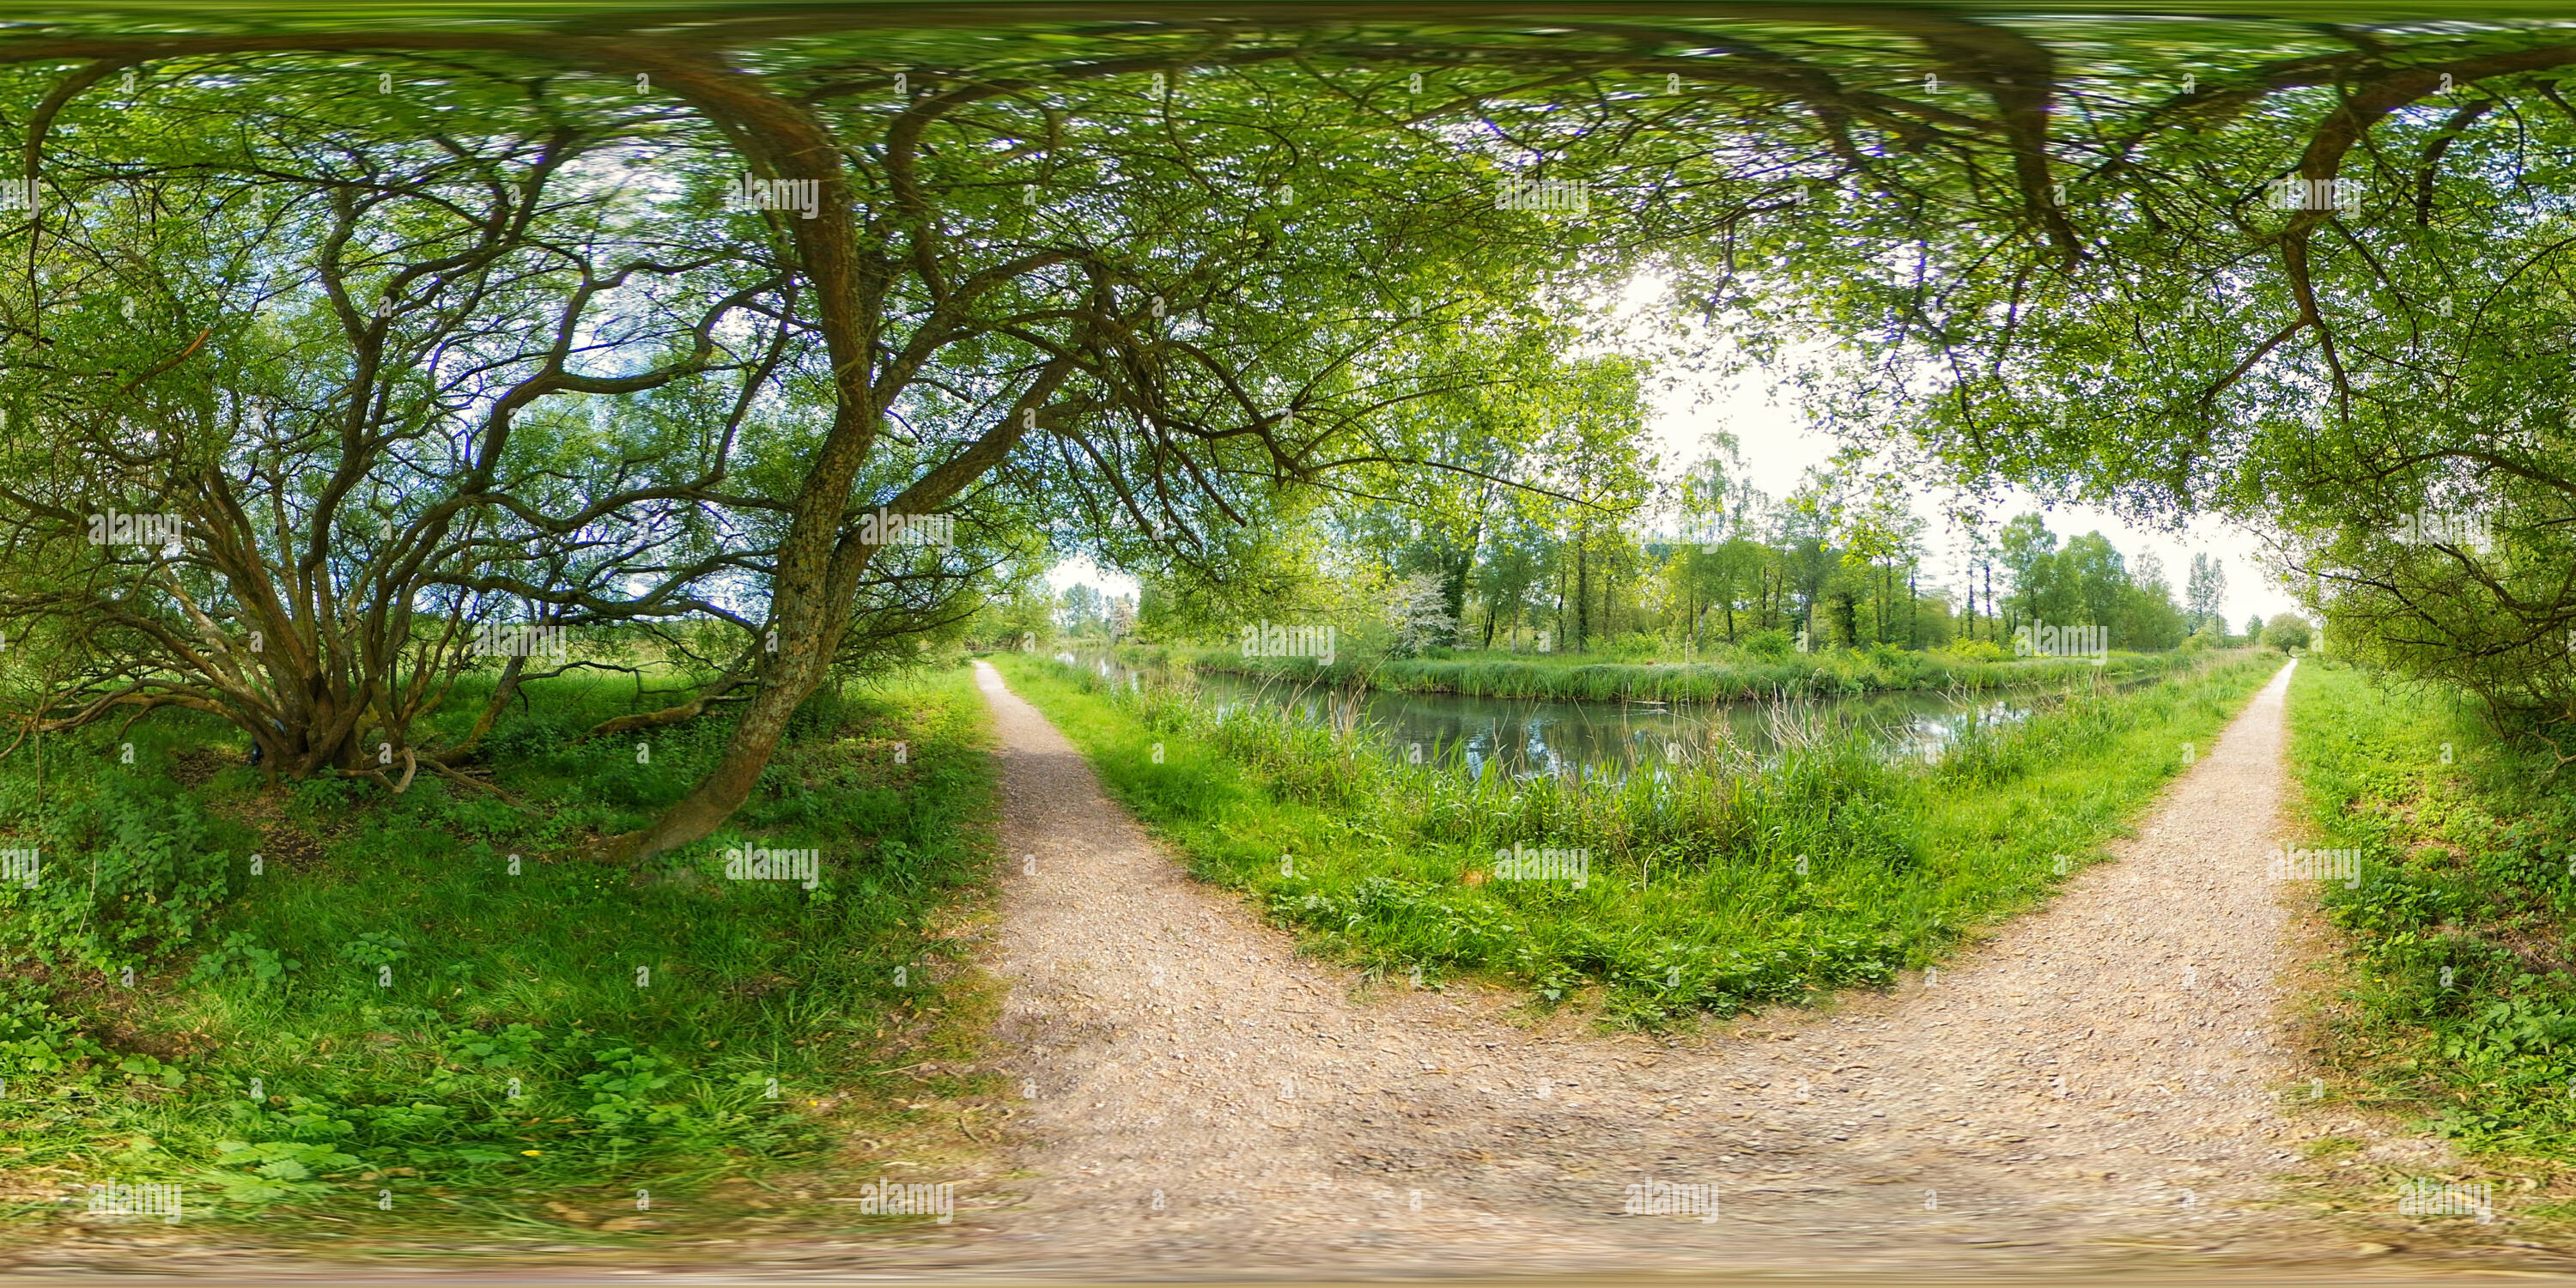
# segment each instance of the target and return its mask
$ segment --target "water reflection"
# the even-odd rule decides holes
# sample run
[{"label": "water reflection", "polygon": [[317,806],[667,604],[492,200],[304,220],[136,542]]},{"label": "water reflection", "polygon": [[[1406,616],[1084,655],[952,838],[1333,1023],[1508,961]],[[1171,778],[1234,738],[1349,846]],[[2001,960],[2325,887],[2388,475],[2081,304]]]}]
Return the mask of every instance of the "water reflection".
[{"label": "water reflection", "polygon": [[[1812,729],[1842,725],[1860,729],[1890,757],[1929,760],[1978,727],[2017,722],[2054,690],[1912,691],[1769,702],[1677,703],[1484,698],[1458,695],[1333,690],[1218,672],[1197,675],[1198,690],[1221,711],[1248,701],[1290,707],[1307,719],[1341,725],[1357,719],[1408,752],[1418,747],[1425,760],[1456,754],[1473,773],[1498,772],[1519,776],[1576,774],[1617,778],[1640,770],[1659,774],[1667,764],[1743,757],[1767,760]],[[1082,666],[1131,687],[1146,680],[1139,672],[1105,657],[1084,658]],[[2156,676],[2125,681],[2122,687],[2155,682]]]},{"label": "water reflection", "polygon": [[[1403,749],[1419,745],[1425,758],[1457,751],[1471,772],[1497,771],[1521,776],[1577,773],[1617,777],[1670,764],[1751,757],[1767,761],[1810,730],[1844,725],[1859,728],[1893,757],[1930,758],[1978,724],[2016,721],[2028,711],[2027,699],[1912,692],[1790,701],[1686,704],[1490,698],[1367,691],[1359,701],[1359,715]],[[1310,719],[1329,719],[1335,695],[1219,672],[1199,676],[1200,689],[1220,707],[1253,701],[1294,706]]]}]

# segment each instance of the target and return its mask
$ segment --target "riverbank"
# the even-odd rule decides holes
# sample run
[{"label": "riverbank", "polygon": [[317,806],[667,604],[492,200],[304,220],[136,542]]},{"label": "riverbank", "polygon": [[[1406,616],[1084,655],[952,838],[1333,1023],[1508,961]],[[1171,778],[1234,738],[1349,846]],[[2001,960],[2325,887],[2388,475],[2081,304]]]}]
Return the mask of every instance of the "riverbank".
[{"label": "riverbank", "polygon": [[2186,652],[2113,653],[2099,666],[2089,659],[2035,658],[1996,660],[1885,648],[1792,656],[1774,661],[1750,656],[1709,663],[1625,663],[1569,657],[1480,655],[1384,660],[1246,657],[1237,646],[1129,645],[1116,650],[1121,660],[1138,667],[1179,665],[1300,684],[1484,697],[1614,701],[1715,702],[1794,696],[1850,695],[1884,691],[2000,688],[2105,678],[2124,679],[2170,674],[2191,667],[2204,655]]},{"label": "riverbank", "polygon": [[[987,673],[1003,767],[1005,853],[1029,857],[1006,870],[993,960],[1010,981],[1005,1068],[1022,1090],[1020,1192],[959,1250],[985,1274],[1040,1256],[1059,1277],[1133,1278],[1134,1266],[1216,1282],[1243,1265],[1291,1265],[1327,1281],[1591,1272],[1567,1286],[1729,1270],[1780,1276],[1863,1262],[1878,1279],[2141,1273],[2140,1248],[2225,1248],[2191,1268],[2231,1275],[2386,1233],[2275,1201],[2299,1183],[2296,1144],[2331,1125],[2292,1117],[2272,1091],[2298,1067],[2273,1036],[2268,1003],[2283,947],[2260,859],[2281,797],[2279,683],[2247,708],[2104,865],[1942,970],[1938,982],[1845,997],[1829,1010],[1772,1013],[1692,1034],[1587,1034],[1582,1015],[1530,1016],[1512,995],[1475,987],[1414,987],[1400,970],[1369,979],[1306,954],[1230,892],[1188,877],[1101,788],[1120,756],[1083,757],[1022,695]],[[1707,1220],[1639,1219],[1640,1178],[1710,1198]],[[995,659],[1024,680],[1044,663]]]},{"label": "riverbank", "polygon": [[[2576,909],[2576,865],[2567,841],[2576,834],[2576,789],[2539,744],[2518,747],[2500,742],[2465,699],[2428,687],[2387,684],[2354,668],[2305,666],[2291,695],[2291,761],[2306,799],[2306,852],[2282,857],[2292,876],[2315,881],[2348,963],[2332,996],[2319,996],[2313,1023],[2332,1096],[2418,1121],[2531,1177],[2564,1173],[2576,1156],[2576,1092],[2570,1085],[2570,1052],[2576,1052],[2576,960],[2567,933]],[[2529,1214],[2576,1220],[2576,1201],[2528,1208]]]},{"label": "riverbank", "polygon": [[1542,1003],[1583,1003],[1622,1023],[1651,1028],[1893,979],[1898,970],[1933,963],[1980,926],[2026,907],[2105,852],[2107,843],[2282,664],[2271,654],[2214,660],[2208,668],[2129,693],[2077,691],[2016,725],[1984,729],[1933,765],[1893,765],[1853,730],[1824,727],[1771,762],[1715,756],[1621,779],[1469,777],[1452,764],[1418,763],[1358,731],[1338,730],[1253,703],[1216,713],[1181,686],[1121,687],[1087,671],[1024,655],[996,658],[1012,686],[1081,749],[1109,789],[1155,833],[1188,855],[1198,877],[1254,898],[1273,921],[1303,930],[1317,951],[1394,979],[1476,976],[1525,990]]}]

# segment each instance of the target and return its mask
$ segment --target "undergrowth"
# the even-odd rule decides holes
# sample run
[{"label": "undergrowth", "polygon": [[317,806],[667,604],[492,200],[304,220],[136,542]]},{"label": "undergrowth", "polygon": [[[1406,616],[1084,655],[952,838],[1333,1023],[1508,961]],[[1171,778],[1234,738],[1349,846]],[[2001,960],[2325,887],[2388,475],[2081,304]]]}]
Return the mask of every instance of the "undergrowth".
[{"label": "undergrowth", "polygon": [[[1306,930],[1321,950],[1405,982],[1471,974],[1511,982],[1548,1004],[1590,997],[1616,1022],[1649,1027],[1892,980],[1900,969],[1932,962],[1980,924],[2027,905],[2101,849],[2187,758],[2185,743],[2207,743],[2281,661],[2274,655],[2228,657],[2146,688],[2069,688],[2020,723],[1973,732],[1937,766],[1908,766],[1876,753],[1865,731],[1816,715],[1771,759],[1713,741],[1654,773],[1516,778],[1447,761],[1416,764],[1359,724],[1316,721],[1262,703],[1216,708],[1197,699],[1186,679],[1121,687],[1088,670],[1027,656],[998,659],[1011,681],[1084,751],[1114,793],[1189,857],[1199,876],[1249,894],[1274,920]],[[1527,851],[1581,857],[1581,878],[1523,879]]]}]

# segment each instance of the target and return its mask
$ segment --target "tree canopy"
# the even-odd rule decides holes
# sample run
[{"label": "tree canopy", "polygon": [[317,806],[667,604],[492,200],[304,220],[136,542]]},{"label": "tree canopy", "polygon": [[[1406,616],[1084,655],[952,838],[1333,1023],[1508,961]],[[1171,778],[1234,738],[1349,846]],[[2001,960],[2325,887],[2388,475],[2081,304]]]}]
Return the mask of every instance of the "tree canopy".
[{"label": "tree canopy", "polygon": [[[1262,8],[1057,24],[977,9],[927,27],[918,13],[746,8],[642,16],[364,22],[252,10],[215,25],[24,22],[0,34],[0,127],[20,144],[0,294],[1,626],[16,641],[21,735],[176,704],[235,722],[285,771],[470,776],[475,738],[439,745],[415,732],[504,626],[649,632],[712,677],[693,701],[638,725],[739,705],[724,763],[620,855],[700,838],[745,798],[790,714],[833,666],[896,656],[960,619],[1003,571],[1073,547],[1158,579],[1145,618],[1222,603],[1297,559],[1314,514],[1401,525],[1454,623],[1476,574],[1459,550],[1570,505],[1579,633],[1597,567],[1620,567],[1645,463],[1561,443],[1637,430],[1638,378],[1599,353],[1598,299],[1645,275],[1757,357],[1793,367],[1828,424],[1980,488],[2007,479],[2161,520],[2212,510],[2264,527],[2353,650],[2560,720],[2576,719],[2563,190],[2576,119],[2556,80],[2576,46],[2551,26],[2059,18],[1869,7],[1617,7],[1541,22],[1436,5],[1380,14]],[[1814,496],[1782,575],[1811,600],[1846,558],[1892,573],[1904,536],[1868,495]],[[2049,556],[2082,614],[2113,614],[2118,557],[2081,539]],[[1487,580],[1523,595],[1538,573],[1505,560]],[[2005,537],[2014,584],[2039,553]]]}]

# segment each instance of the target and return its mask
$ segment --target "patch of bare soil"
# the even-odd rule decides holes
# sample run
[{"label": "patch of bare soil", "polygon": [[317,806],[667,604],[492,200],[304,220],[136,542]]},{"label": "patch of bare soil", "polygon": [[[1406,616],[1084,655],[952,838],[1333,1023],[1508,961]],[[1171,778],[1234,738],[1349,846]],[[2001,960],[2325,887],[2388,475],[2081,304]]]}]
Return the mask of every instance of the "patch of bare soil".
[{"label": "patch of bare soil", "polygon": [[[2290,1105],[2307,1091],[2279,1014],[2290,894],[2266,869],[2282,821],[2285,667],[2107,863],[2079,875],[2049,908],[2007,925],[1948,969],[1822,1012],[1775,1012],[1685,1040],[1597,1036],[1569,1017],[1535,1022],[1513,999],[1483,990],[1365,990],[1354,973],[1310,960],[1228,894],[1196,882],[1109,799],[1072,746],[987,667],[979,676],[1000,728],[1006,865],[996,969],[1012,986],[1002,1025],[1010,1075],[1029,1095],[1019,1120],[1022,1201],[963,1217],[953,1264],[1104,1277],[1279,1270],[1445,1274],[1728,1269],[2034,1272],[2198,1262],[2390,1265],[2346,1225],[2310,1218],[2287,1198],[2308,1138],[2344,1134],[2391,1166],[2438,1167],[2440,1147]],[[1630,1215],[1631,1198],[1663,1186],[1712,1186],[1717,1213]]]},{"label": "patch of bare soil", "polygon": [[[2266,873],[2282,824],[2284,670],[2104,863],[1937,974],[1819,1011],[1775,1011],[1684,1039],[1600,1035],[1569,1014],[1537,1020],[1512,997],[1473,987],[1435,993],[1364,985],[1356,973],[1311,960],[1227,893],[1196,882],[1107,797],[1076,751],[987,667],[979,675],[999,728],[1005,868],[986,963],[1008,990],[997,1023],[1008,1096],[967,1139],[1001,1144],[999,1159],[908,1142],[862,1141],[892,1180],[956,1184],[954,1222],[830,1237],[805,1227],[720,1241],[725,1281],[1048,1278],[1443,1277],[1689,1272],[2058,1278],[2085,1272],[2389,1279],[2570,1269],[2469,1220],[2333,1212],[2348,1159],[2386,1175],[2425,1175],[2453,1165],[2439,1147],[2327,1100],[2312,1103],[2279,980],[2316,937],[2289,933],[2302,894]],[[160,1266],[220,1279],[278,1266],[272,1252],[161,1249]],[[610,1254],[623,1271],[705,1276],[712,1243]],[[133,1248],[58,1263],[140,1269],[152,1253]],[[608,1261],[567,1248],[561,1274],[595,1276]],[[1635,1186],[1684,1211],[1630,1215]]]}]

